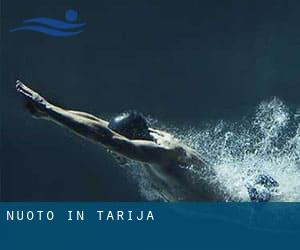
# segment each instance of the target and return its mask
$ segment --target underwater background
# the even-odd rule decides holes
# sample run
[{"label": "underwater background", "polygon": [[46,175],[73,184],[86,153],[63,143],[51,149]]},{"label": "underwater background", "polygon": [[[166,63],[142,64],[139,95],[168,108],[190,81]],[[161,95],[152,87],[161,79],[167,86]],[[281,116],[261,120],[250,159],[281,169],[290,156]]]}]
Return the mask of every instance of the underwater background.
[{"label": "underwater background", "polygon": [[[180,139],[200,151],[215,167],[226,192],[237,200],[248,200],[244,185],[250,172],[262,171],[271,174],[280,184],[281,190],[280,201],[300,201],[299,162],[300,131],[299,126],[300,112],[300,58],[299,1],[267,1],[127,1],[57,1],[32,1],[2,0],[1,5],[1,150],[1,201],[27,201],[76,200],[135,201],[157,199],[140,170],[126,171],[101,147],[84,140],[48,122],[32,119],[24,109],[22,102],[15,90],[15,80],[20,79],[54,103],[70,109],[86,111],[107,119],[122,111],[135,109],[157,121],[154,125],[175,133]],[[28,18],[46,17],[65,20],[65,12],[73,8],[78,14],[77,21],[85,24],[83,31],[75,36],[65,37],[54,37],[31,31],[8,32]]]}]

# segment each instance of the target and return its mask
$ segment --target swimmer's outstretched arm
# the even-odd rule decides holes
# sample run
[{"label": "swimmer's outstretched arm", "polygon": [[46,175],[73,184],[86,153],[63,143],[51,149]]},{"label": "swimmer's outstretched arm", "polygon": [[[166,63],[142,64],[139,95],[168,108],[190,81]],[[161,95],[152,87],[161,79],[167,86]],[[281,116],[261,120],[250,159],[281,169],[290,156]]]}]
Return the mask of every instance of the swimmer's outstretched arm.
[{"label": "swimmer's outstretched arm", "polygon": [[121,154],[131,159],[149,163],[155,163],[160,164],[169,159],[167,159],[174,155],[172,153],[174,150],[162,147],[151,141],[139,140],[130,140],[121,135],[118,134],[108,128],[108,122],[92,115],[87,113],[76,111],[67,110],[54,105],[19,81],[17,81],[16,90],[24,96],[27,101],[38,115],[37,117],[53,121],[68,128],[83,137],[91,140],[100,143],[111,150]]}]

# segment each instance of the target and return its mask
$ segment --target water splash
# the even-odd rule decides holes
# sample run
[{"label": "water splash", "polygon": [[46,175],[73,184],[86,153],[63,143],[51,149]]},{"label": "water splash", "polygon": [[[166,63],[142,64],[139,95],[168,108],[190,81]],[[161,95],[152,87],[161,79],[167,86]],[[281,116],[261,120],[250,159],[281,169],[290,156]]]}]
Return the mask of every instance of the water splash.
[{"label": "water splash", "polygon": [[[260,104],[253,115],[238,122],[231,122],[221,121],[215,124],[208,125],[206,129],[199,130],[195,129],[183,130],[177,129],[173,132],[186,144],[200,152],[205,159],[213,166],[217,174],[217,180],[206,177],[208,181],[214,181],[219,183],[219,190],[225,194],[228,200],[245,201],[249,201],[249,196],[245,184],[251,182],[259,173],[267,173],[279,182],[280,187],[278,193],[273,200],[278,201],[300,201],[300,111],[292,112],[279,98],[274,98],[269,101],[265,101]],[[131,173],[137,181],[141,192],[146,198],[151,200],[161,198],[161,191],[151,184],[151,178],[144,168],[134,166],[134,164],[129,164]],[[190,171],[194,181],[203,177],[200,172],[195,171],[191,166]]]}]

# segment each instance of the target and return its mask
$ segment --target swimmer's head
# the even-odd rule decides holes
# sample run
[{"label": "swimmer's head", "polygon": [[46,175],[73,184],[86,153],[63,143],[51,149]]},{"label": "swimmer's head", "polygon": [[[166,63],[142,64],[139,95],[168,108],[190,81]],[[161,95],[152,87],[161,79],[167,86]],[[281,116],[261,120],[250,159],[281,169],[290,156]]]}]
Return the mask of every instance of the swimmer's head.
[{"label": "swimmer's head", "polygon": [[150,135],[148,122],[144,115],[135,111],[131,111],[127,112],[124,112],[110,120],[108,127],[112,130],[130,139],[132,139],[153,140],[152,136]]}]

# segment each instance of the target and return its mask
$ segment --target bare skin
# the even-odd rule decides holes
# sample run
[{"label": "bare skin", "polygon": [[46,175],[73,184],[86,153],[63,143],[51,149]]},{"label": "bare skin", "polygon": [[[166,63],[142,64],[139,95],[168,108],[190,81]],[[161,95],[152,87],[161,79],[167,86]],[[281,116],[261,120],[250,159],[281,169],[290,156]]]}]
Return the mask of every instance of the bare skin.
[{"label": "bare skin", "polygon": [[149,128],[150,133],[153,137],[155,141],[143,140],[132,140],[125,137],[108,128],[108,122],[100,118],[87,113],[64,109],[50,103],[40,95],[18,80],[16,86],[17,91],[24,97],[34,117],[49,120],[59,124],[69,129],[79,135],[94,142],[102,144],[105,148],[129,159],[143,163],[155,177],[156,180],[161,183],[164,189],[173,188],[174,186],[178,187],[181,191],[179,195],[172,195],[168,192],[166,200],[222,200],[225,198],[217,192],[215,187],[204,181],[202,181],[195,189],[195,184],[186,178],[185,167],[192,166],[196,166],[207,175],[213,176],[215,174],[211,167],[207,165],[196,151],[189,147],[181,143],[170,134],[160,130]]}]

